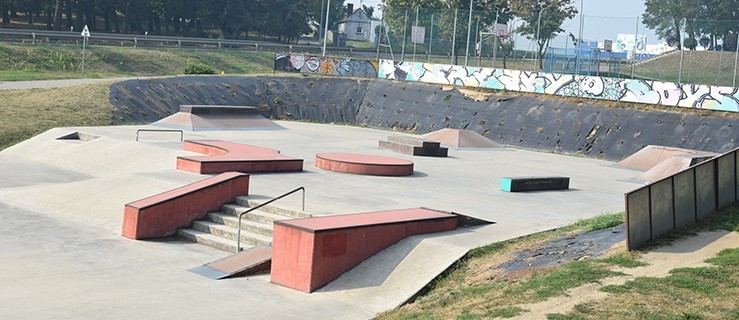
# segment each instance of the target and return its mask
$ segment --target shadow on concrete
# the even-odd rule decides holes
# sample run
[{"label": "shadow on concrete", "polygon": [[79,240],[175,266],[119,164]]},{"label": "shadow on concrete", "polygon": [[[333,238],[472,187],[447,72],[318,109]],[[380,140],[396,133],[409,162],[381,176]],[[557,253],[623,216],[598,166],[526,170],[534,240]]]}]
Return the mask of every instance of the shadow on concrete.
[{"label": "shadow on concrete", "polygon": [[476,226],[457,229],[452,231],[437,233],[410,236],[379,252],[353,268],[325,286],[316,291],[317,293],[324,292],[331,292],[355,289],[381,286],[392,274],[413,250],[422,242],[428,239],[443,237],[471,232],[485,226]]}]

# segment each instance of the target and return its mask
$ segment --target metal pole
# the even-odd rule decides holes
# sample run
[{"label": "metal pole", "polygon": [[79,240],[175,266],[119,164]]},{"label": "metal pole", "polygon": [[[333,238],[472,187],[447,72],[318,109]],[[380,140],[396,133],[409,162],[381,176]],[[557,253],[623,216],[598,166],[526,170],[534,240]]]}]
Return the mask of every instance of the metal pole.
[{"label": "metal pole", "polygon": [[583,42],[583,37],[584,21],[585,17],[584,12],[584,0],[581,0],[580,11],[580,22],[578,40],[576,44],[578,52],[576,58],[576,74],[580,76],[581,68],[581,62]]},{"label": "metal pole", "polygon": [[431,17],[430,34],[430,40],[428,48],[427,58],[427,62],[430,61],[430,58],[432,54],[433,33],[434,20],[434,16],[432,13]]},{"label": "metal pole", "polygon": [[494,37],[493,56],[492,61],[491,68],[495,68],[495,62],[497,55],[497,46],[498,32],[497,28],[499,16],[499,11],[500,10],[496,9],[496,17],[494,25]]},{"label": "metal pole", "polygon": [[[479,21],[480,20],[476,21],[476,30],[475,49],[475,53],[477,56],[477,67],[480,67],[481,62],[482,42],[480,35],[479,28]],[[479,45],[479,50],[478,48]]]},{"label": "metal pole", "polygon": [[633,50],[634,50],[632,57],[631,80],[632,79],[634,79],[635,68],[637,49],[637,44],[639,36],[638,34],[639,26],[639,20],[640,16],[637,16],[636,22],[635,37],[635,41]]},{"label": "metal pole", "polygon": [[408,21],[407,8],[405,11],[404,25],[403,40],[402,42],[401,61],[405,61],[404,56],[406,43],[407,31],[407,19]]},{"label": "metal pole", "polygon": [[324,20],[324,11],[323,11],[325,3],[325,0],[322,0],[321,5],[321,11],[320,9],[321,15],[320,22],[318,30],[318,41],[320,44],[322,33],[321,27],[323,26]]},{"label": "metal pole", "polygon": [[[722,62],[723,48],[719,51],[720,53],[718,67],[718,69],[716,73],[716,84],[714,85],[720,86],[720,76],[722,72],[721,69]],[[715,51],[715,48],[714,49]]]},{"label": "metal pole", "polygon": [[455,9],[454,25],[453,30],[452,52],[451,57],[451,63],[449,64],[454,64],[454,58],[456,54],[455,50],[456,48],[456,35],[458,11],[458,9]]},{"label": "metal pole", "polygon": [[472,13],[472,8],[473,0],[470,0],[470,5],[468,21],[467,36],[466,45],[465,64],[465,68],[468,64],[469,52],[469,44],[471,27]]},{"label": "metal pole", "polygon": [[540,55],[539,45],[540,29],[541,14],[542,10],[540,7],[539,10],[537,22],[536,43],[536,49],[535,47],[536,53],[536,58],[534,62],[534,69],[536,69],[538,60],[541,58]]},{"label": "metal pole", "polygon": [[737,35],[737,39],[735,53],[735,61],[734,70],[733,74],[732,87],[736,87],[737,66],[738,63],[739,65],[739,32]]},{"label": "metal pole", "polygon": [[383,15],[381,19],[381,23],[379,31],[376,38],[376,47],[377,45],[376,59],[379,64],[380,56],[380,48],[382,40],[382,31],[385,29],[384,24],[385,8],[383,5]]},{"label": "metal pole", "polygon": [[85,78],[85,64],[86,46],[87,38],[89,37],[83,37],[83,48],[82,67],[82,78]]},{"label": "metal pole", "polygon": [[[413,61],[415,62],[416,55],[417,41],[413,41]],[[420,7],[417,7],[416,14],[416,16],[414,26],[416,27],[418,26],[418,22],[419,12]],[[414,32],[417,32],[417,29],[412,29],[412,40],[415,35]]]},{"label": "metal pole", "polygon": [[326,52],[327,36],[330,7],[331,0],[327,0],[326,13],[326,19],[324,29],[324,34],[322,52],[322,56],[324,56],[325,58]]},{"label": "metal pole", "polygon": [[684,52],[682,44],[682,34],[680,30],[678,30],[678,41],[679,41],[678,45],[680,49],[680,53],[679,70],[679,74],[678,83],[682,83],[682,74],[683,58],[684,54],[682,53]]}]

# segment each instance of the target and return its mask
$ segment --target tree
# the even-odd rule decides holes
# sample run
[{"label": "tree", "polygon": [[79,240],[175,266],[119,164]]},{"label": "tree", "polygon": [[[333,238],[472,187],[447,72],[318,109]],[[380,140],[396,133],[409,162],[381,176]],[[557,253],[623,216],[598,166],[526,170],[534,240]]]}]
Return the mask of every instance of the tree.
[{"label": "tree", "polygon": [[683,42],[684,47],[690,50],[695,50],[698,44],[698,41],[694,38],[685,38]]},{"label": "tree", "polygon": [[699,41],[700,45],[705,49],[703,50],[708,50],[709,46],[711,43],[711,39],[705,36],[704,36],[699,39]]},{"label": "tree", "polygon": [[[645,0],[646,9],[643,18],[643,23],[648,27],[654,29],[657,35],[662,39],[668,40],[670,36],[677,39],[677,49],[681,49],[681,31],[687,20],[692,21],[696,19],[699,6],[695,4],[696,0]],[[691,32],[694,32],[695,26],[691,23]]]},{"label": "tree", "polygon": [[565,20],[573,18],[578,11],[572,4],[573,0],[510,0],[510,7],[514,14],[522,19],[525,22],[515,30],[525,35],[530,39],[536,41],[537,45],[537,56],[539,68],[543,69],[543,57],[552,38],[564,31],[561,27]]},{"label": "tree", "polygon": [[[452,53],[454,60],[453,64],[458,64],[458,58],[459,54],[466,51],[468,44],[471,51],[475,49],[474,43],[467,43],[470,0],[386,0],[386,6],[383,11],[383,18],[395,35],[403,35],[403,30],[410,27],[415,21],[415,12],[416,8],[426,12],[419,17],[419,25],[427,26],[431,24],[431,17],[434,16],[434,39],[440,39],[457,40],[452,44],[454,48]],[[481,31],[492,27],[495,21],[497,10],[498,14],[498,23],[505,24],[511,19],[511,15],[507,0],[473,0],[472,25],[473,30],[478,24]],[[410,38],[411,32],[406,32],[406,40]],[[470,40],[474,42],[474,33]],[[406,23],[406,12],[409,18]],[[455,27],[455,13],[457,18]]]},{"label": "tree", "polygon": [[367,15],[370,19],[375,19],[374,14],[375,7],[362,5],[362,9]]}]

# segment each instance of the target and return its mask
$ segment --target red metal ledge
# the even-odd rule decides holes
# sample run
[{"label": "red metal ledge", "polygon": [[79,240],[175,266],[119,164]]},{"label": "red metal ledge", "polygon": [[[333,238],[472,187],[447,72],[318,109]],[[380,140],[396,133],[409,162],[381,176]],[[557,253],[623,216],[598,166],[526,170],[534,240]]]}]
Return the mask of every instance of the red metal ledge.
[{"label": "red metal ledge", "polygon": [[222,204],[232,202],[237,196],[248,195],[249,185],[249,175],[236,172],[228,172],[187,185],[126,204],[124,208],[124,214],[122,230],[122,235],[132,239],[142,239],[164,237],[172,234],[179,228],[186,227],[194,220],[204,218],[208,212],[217,210]]},{"label": "red metal ledge", "polygon": [[202,174],[210,174],[234,171],[249,173],[272,172],[291,172],[302,171],[303,165],[303,159],[292,158],[280,154],[278,150],[253,146],[218,140],[186,140],[183,145],[184,150],[205,154],[207,156],[181,156],[177,158],[177,169]]}]

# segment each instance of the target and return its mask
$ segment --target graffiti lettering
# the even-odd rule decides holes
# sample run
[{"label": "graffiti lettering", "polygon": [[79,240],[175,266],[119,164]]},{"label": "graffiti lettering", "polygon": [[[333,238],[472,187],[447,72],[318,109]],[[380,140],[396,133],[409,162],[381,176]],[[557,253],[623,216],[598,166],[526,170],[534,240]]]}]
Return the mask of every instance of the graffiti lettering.
[{"label": "graffiti lettering", "polygon": [[377,78],[377,62],[366,60],[340,59],[314,56],[292,55],[283,55],[277,54],[275,58],[275,63],[274,67],[275,71],[283,71],[299,73],[356,77]]},{"label": "graffiti lettering", "polygon": [[739,112],[739,92],[738,88],[687,84],[682,84],[654,81],[587,76],[579,76],[526,71],[445,65],[416,62],[397,62],[390,60],[381,60],[378,78],[480,87],[525,92],[554,94],[564,96],[631,102],[735,112]]}]

